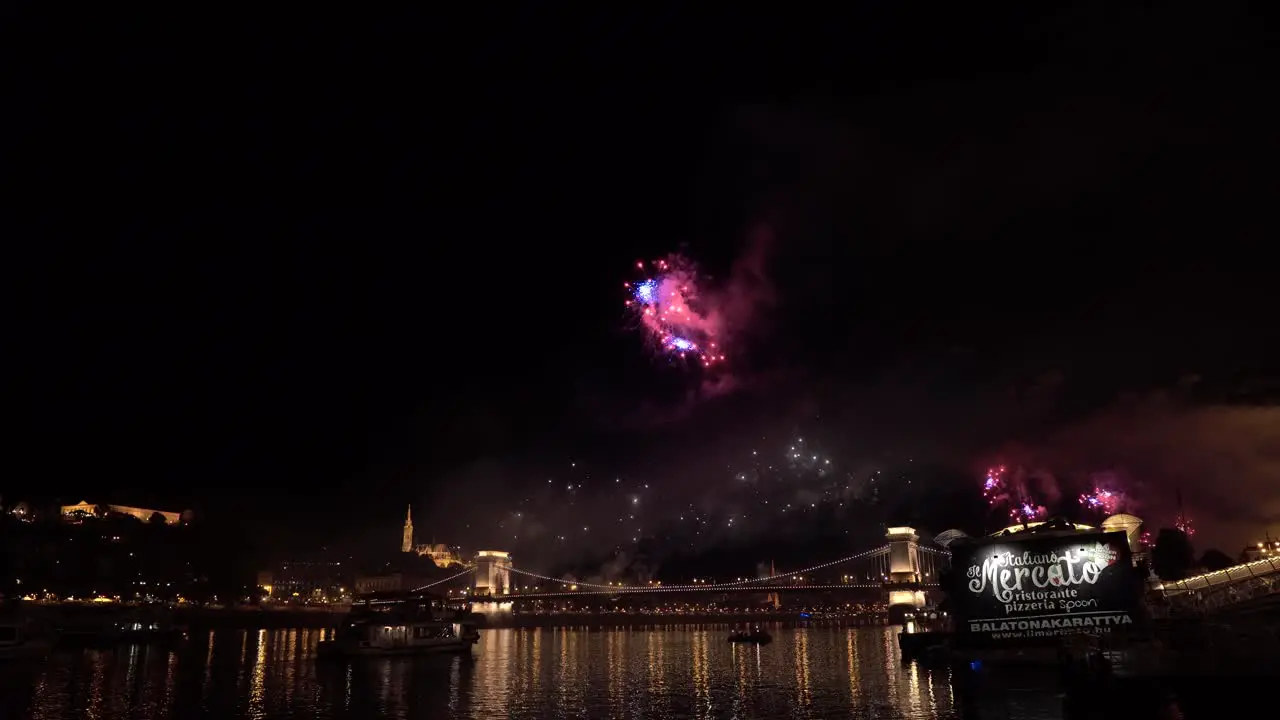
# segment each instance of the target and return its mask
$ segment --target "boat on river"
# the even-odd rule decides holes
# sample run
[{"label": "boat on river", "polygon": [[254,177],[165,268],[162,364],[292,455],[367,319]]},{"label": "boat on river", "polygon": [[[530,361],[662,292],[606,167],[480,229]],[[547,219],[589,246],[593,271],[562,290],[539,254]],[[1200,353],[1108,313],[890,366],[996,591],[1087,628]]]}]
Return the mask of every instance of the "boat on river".
[{"label": "boat on river", "polygon": [[52,643],[47,635],[36,631],[30,624],[17,620],[0,620],[0,660],[18,660],[43,657],[51,650]]},{"label": "boat on river", "polygon": [[170,611],[158,608],[132,608],[121,611],[93,609],[89,612],[76,612],[71,610],[65,611],[55,634],[56,643],[61,647],[80,647],[106,649],[121,645],[139,644],[172,645],[179,644],[187,640],[187,628],[174,622]]},{"label": "boat on river", "polygon": [[416,594],[404,597],[370,598],[357,601],[332,639],[321,641],[317,649],[318,657],[385,656],[392,655],[467,654],[479,639],[478,625],[479,617],[471,612],[469,603],[464,600],[450,600],[436,596]]},{"label": "boat on river", "polygon": [[758,626],[754,626],[748,630],[741,630],[733,632],[728,639],[729,643],[736,644],[751,644],[762,645],[770,643],[773,640],[771,635]]}]

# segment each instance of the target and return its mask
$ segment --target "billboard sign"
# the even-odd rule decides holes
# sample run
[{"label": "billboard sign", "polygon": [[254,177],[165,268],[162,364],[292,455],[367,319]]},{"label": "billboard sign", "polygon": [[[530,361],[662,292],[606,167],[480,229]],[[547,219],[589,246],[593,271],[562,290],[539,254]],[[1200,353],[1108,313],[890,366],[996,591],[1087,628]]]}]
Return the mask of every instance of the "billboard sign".
[{"label": "billboard sign", "polygon": [[1140,600],[1126,535],[1122,532],[1088,532],[1037,535],[1029,532],[953,548],[951,587],[946,589],[953,608],[956,631],[972,639],[1013,644],[1079,634],[1105,633],[1134,624]]}]

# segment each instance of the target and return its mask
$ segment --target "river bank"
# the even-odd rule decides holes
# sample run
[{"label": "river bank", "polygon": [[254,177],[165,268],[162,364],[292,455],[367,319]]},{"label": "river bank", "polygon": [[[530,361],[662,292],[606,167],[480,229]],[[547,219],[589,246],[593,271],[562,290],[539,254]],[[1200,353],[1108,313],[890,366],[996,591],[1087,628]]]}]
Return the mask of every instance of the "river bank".
[{"label": "river bank", "polygon": [[885,626],[888,618],[883,615],[867,615],[836,617],[802,617],[800,613],[792,611],[768,613],[714,613],[680,614],[611,613],[497,614],[486,616],[484,628],[535,628],[554,627],[577,628],[614,627],[664,627],[688,625],[739,625],[753,623],[783,624],[796,626],[861,627]]},{"label": "river bank", "polygon": [[162,619],[165,623],[196,628],[259,629],[299,628],[312,629],[338,627],[348,611],[347,607],[324,608],[259,608],[255,607],[213,608],[183,606],[171,607],[132,606],[122,605],[42,604],[31,603],[20,606],[18,612],[40,625],[52,628],[108,626],[123,622]]},{"label": "river bank", "polygon": [[[258,607],[212,608],[194,607],[154,608],[107,605],[103,606],[34,604],[24,608],[24,613],[50,627],[109,625],[144,615],[162,616],[171,624],[197,629],[277,629],[290,628],[313,629],[336,628],[341,624],[350,608],[342,606],[320,607]],[[861,627],[885,626],[888,618],[881,614],[813,616],[794,611],[771,612],[671,613],[514,613],[508,612],[480,613],[483,628],[527,628],[672,627],[686,625],[736,625],[759,623],[818,626]]]}]

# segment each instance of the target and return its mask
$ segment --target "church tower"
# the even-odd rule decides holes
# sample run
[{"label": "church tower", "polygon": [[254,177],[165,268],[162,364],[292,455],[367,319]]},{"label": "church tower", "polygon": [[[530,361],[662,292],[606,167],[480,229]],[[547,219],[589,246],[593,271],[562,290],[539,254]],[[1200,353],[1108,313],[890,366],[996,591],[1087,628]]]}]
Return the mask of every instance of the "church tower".
[{"label": "church tower", "polygon": [[401,551],[406,553],[414,551],[414,534],[411,516],[411,504],[407,510],[406,517],[403,528],[402,545]]}]

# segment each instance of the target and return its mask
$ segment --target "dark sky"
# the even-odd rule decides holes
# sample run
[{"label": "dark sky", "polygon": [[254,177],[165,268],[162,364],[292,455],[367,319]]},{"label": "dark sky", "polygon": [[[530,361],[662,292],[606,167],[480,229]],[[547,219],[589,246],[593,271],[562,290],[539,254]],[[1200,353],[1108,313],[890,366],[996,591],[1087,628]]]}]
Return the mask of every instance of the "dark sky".
[{"label": "dark sky", "polygon": [[[570,461],[651,481],[660,502],[744,450],[753,437],[815,432],[850,465],[900,462],[906,455],[969,470],[1014,455],[1063,477],[1116,469],[1162,517],[1179,485],[1195,515],[1230,545],[1280,520],[1273,260],[1276,147],[1259,23],[1232,5],[1043,16],[901,15],[873,2],[842,19],[514,14],[498,19],[422,16],[334,24],[306,19],[253,32],[221,22],[69,27],[32,21],[24,42],[7,143],[19,186],[9,226],[11,409],[17,422],[3,492],[197,509],[282,535],[322,539],[374,529],[393,538],[405,502],[421,503],[420,524],[472,543],[495,543],[477,527]],[[621,286],[634,262],[681,250],[723,283],[744,253],[762,249],[768,282],[726,373],[733,389],[709,394],[700,388],[723,381],[656,361],[626,327]]]}]

